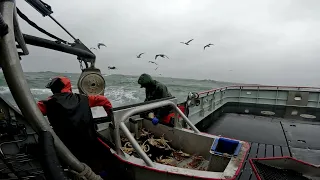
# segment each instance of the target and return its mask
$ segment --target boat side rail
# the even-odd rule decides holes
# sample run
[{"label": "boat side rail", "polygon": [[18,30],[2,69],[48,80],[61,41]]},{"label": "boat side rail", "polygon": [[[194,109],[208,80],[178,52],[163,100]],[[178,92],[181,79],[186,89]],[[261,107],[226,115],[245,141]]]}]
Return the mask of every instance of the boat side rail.
[{"label": "boat side rail", "polygon": [[200,133],[200,132],[192,123],[186,116],[177,106],[173,101],[177,99],[173,99],[171,100],[166,100],[152,103],[143,105],[137,107],[126,109],[124,109],[120,111],[114,112],[114,119],[115,131],[114,131],[116,146],[116,150],[117,154],[121,155],[123,153],[121,150],[121,146],[120,129],[122,130],[124,134],[132,145],[133,147],[148,166],[153,167],[154,167],[154,165],[150,158],[147,155],[142,149],[129,130],[125,124],[125,121],[129,119],[130,117],[139,113],[166,106],[171,106],[182,118],[191,128],[194,132],[195,133]]},{"label": "boat side rail", "polygon": [[226,86],[218,88],[215,88],[207,91],[203,91],[196,93],[199,94],[201,96],[212,94],[218,91],[221,91],[229,89],[259,89],[263,90],[264,89],[270,90],[289,91],[287,90],[293,91],[291,90],[300,91],[313,91],[320,92],[320,87],[304,87],[286,86],[275,86],[269,85],[271,86],[265,85],[234,85],[232,86]]},{"label": "boat side rail", "polygon": [[296,107],[305,107],[320,108],[320,88],[312,87],[302,87],[280,86],[272,86],[247,85],[243,86],[231,86],[223,87],[197,93],[193,93],[193,97],[189,95],[188,100],[188,104],[190,113],[188,117],[192,122],[194,124],[198,123],[202,119],[228,102],[245,103],[276,105]]}]

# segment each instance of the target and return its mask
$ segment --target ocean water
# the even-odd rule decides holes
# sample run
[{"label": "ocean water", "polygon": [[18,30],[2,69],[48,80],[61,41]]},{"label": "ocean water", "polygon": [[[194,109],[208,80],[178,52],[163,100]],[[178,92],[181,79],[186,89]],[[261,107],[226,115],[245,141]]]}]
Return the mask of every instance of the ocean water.
[{"label": "ocean water", "polygon": [[[145,98],[145,94],[144,88],[140,88],[137,82],[139,76],[117,75],[104,75],[106,86],[104,95],[111,101],[113,107],[117,107],[127,105],[143,102]],[[236,84],[237,83],[222,82],[210,80],[203,80],[181,79],[165,77],[152,77],[156,80],[166,85],[173,96],[177,97],[179,103],[185,101],[189,92],[198,92],[208,90],[215,88]],[[50,80],[52,78],[58,76],[65,76],[70,78],[74,92],[78,92],[77,86],[77,82],[80,74],[72,73],[41,72],[40,72],[26,72],[25,76],[35,100],[38,101],[38,100],[47,99],[48,96],[52,95],[50,89],[46,89],[45,86]],[[16,105],[5,80],[4,75],[0,72],[0,95],[15,105]],[[100,116],[101,112],[103,116],[104,113],[97,109],[92,112],[97,116]]]}]

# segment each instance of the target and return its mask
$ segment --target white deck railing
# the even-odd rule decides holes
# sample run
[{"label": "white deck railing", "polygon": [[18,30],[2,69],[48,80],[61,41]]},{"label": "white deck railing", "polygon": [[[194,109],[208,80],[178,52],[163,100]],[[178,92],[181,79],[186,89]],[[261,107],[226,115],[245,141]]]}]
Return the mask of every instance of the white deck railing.
[{"label": "white deck railing", "polygon": [[276,105],[296,107],[301,107],[320,108],[320,88],[312,87],[301,87],[279,86],[251,86],[231,86],[214,89],[207,91],[196,93],[200,96],[195,99],[191,99],[194,105],[198,102],[198,106],[192,106],[188,109],[190,110],[189,117],[193,124],[197,123],[210,114],[225,104],[229,102],[250,103],[255,104]]}]

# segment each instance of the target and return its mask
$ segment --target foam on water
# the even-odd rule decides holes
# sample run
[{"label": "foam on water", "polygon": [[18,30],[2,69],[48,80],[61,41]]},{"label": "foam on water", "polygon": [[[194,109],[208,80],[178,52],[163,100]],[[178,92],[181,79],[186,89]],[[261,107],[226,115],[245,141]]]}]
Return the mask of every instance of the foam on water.
[{"label": "foam on water", "polygon": [[[104,94],[110,101],[112,103],[113,107],[118,107],[122,105],[132,104],[137,103],[142,101],[144,100],[139,97],[139,92],[138,92],[134,90],[129,90],[124,87],[120,87],[112,86],[111,87],[107,87]],[[30,88],[31,92],[34,96],[36,102],[37,101],[44,99],[48,99],[46,98],[53,94],[52,93],[50,89]],[[9,87],[1,86],[0,87],[0,94],[6,98],[9,102],[14,103],[14,107],[16,104],[10,92],[10,91]],[[96,107],[92,108],[93,117],[99,117],[106,116],[106,113],[102,107]],[[73,92],[78,93],[79,93],[78,89],[77,89],[73,87]]]},{"label": "foam on water", "polygon": [[[36,95],[51,94],[51,90],[49,89],[32,88],[31,88],[30,91],[31,89],[32,94]],[[11,94],[10,91],[9,87],[4,86],[0,86],[0,94]]]},{"label": "foam on water", "polygon": [[[143,102],[145,98],[145,90],[138,85],[137,81],[139,76],[115,75],[108,75],[104,74],[105,79],[106,83],[106,87],[104,95],[109,99],[114,107],[116,107]],[[161,77],[154,77],[154,79],[159,81],[166,85],[173,96],[177,97],[179,103],[185,100],[189,92],[197,92],[210,89],[219,87],[226,86],[226,83],[214,81],[202,81],[187,79],[180,79]],[[30,73],[24,73],[29,86],[31,87],[31,93],[33,94],[35,101],[46,99],[52,94],[50,90],[45,88],[45,86],[52,77],[61,76],[65,76],[70,78],[72,84],[73,84],[72,88],[74,93],[79,93],[76,85],[80,74],[72,73],[39,72],[34,72]],[[2,73],[0,73],[0,95],[13,104],[16,105],[16,104],[12,96]],[[99,107],[94,107],[96,108],[92,108],[93,114],[96,117],[105,116],[106,114],[103,108]]]},{"label": "foam on water", "polygon": [[[106,87],[104,95],[109,99],[115,101],[120,105],[125,104],[132,102],[135,103],[140,101],[142,99],[140,98],[139,97],[139,92],[132,90],[125,89],[125,87],[117,87],[113,86],[115,87]],[[52,95],[52,93],[50,89],[31,88],[31,93],[36,96],[43,95],[48,95],[48,96]],[[1,86],[0,87],[0,94],[4,95],[9,94],[11,94],[10,91],[9,87]],[[79,93],[79,90],[73,87],[73,92],[75,93]]]},{"label": "foam on water", "polygon": [[132,104],[137,103],[143,101],[141,97],[140,99],[141,93],[137,92],[139,91],[134,90],[124,87],[123,87],[110,86],[105,89],[105,96],[112,101],[113,106],[117,107],[123,105]]},{"label": "foam on water", "polygon": [[32,88],[30,89],[32,94],[35,95],[41,95],[48,94],[46,95],[52,94],[50,89],[42,89],[36,88]]}]

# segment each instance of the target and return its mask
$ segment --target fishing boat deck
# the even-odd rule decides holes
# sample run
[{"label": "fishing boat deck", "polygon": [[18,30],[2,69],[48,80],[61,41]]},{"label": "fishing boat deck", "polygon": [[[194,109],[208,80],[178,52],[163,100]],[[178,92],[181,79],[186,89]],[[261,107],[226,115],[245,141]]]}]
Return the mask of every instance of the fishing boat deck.
[{"label": "fishing boat deck", "polygon": [[206,131],[208,133],[246,141],[250,142],[251,147],[247,155],[246,160],[237,179],[242,180],[256,179],[248,160],[252,158],[276,157],[283,156],[290,156],[314,164],[320,164],[320,142],[318,139],[320,136],[320,123],[315,121],[306,121],[290,119],[286,119],[277,117],[268,117],[242,114],[228,113],[224,113],[221,117],[214,121]]}]

